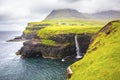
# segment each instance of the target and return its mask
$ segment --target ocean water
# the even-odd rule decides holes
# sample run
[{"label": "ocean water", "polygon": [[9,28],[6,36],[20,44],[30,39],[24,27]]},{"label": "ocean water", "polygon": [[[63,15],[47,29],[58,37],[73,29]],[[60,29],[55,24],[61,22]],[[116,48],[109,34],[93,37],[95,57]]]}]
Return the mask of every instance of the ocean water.
[{"label": "ocean water", "polygon": [[70,62],[61,62],[61,60],[55,60],[39,58],[31,58],[21,59],[19,55],[18,57],[15,53],[17,51],[23,46],[23,43],[21,42],[7,42],[5,41],[13,38],[16,36],[22,35],[20,34],[23,32],[9,31],[3,31],[1,32],[0,33],[0,80],[66,80],[66,76],[65,72],[67,67],[72,63]]}]

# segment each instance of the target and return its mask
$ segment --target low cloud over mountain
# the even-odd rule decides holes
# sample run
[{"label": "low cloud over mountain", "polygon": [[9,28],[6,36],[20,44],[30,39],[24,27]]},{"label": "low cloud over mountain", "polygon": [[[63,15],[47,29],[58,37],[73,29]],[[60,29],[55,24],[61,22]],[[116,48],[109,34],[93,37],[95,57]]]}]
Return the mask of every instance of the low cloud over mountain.
[{"label": "low cloud over mountain", "polygon": [[[22,30],[23,30],[25,25],[26,25],[27,22],[34,21],[38,21],[44,19],[52,10],[57,9],[62,9],[66,8],[75,9],[79,11],[79,12],[88,13],[94,13],[104,11],[112,10],[116,10],[120,11],[120,0],[18,0],[20,1],[16,0],[0,0],[0,30],[5,30],[9,28],[9,29],[10,30],[14,30],[12,29],[19,30],[17,29]],[[5,24],[2,23],[7,23]],[[12,27],[10,28],[8,27]]]}]

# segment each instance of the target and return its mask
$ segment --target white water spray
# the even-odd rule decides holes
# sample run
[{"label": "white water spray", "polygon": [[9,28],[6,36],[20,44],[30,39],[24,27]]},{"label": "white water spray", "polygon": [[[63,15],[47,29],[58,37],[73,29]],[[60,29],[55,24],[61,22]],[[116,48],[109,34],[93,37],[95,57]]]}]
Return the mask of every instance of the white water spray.
[{"label": "white water spray", "polygon": [[81,53],[78,42],[77,37],[77,35],[75,35],[75,40],[76,50],[76,54],[77,54],[76,58],[81,58],[83,57],[79,54]]},{"label": "white water spray", "polygon": [[64,62],[66,60],[63,59],[60,61]]}]

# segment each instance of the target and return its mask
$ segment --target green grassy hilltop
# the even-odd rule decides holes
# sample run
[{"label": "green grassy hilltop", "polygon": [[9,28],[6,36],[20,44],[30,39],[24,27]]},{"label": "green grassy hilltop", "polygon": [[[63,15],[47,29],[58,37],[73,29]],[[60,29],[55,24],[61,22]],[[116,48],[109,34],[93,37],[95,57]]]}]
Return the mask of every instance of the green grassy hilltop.
[{"label": "green grassy hilltop", "polygon": [[55,20],[51,21],[51,23],[52,25],[42,29],[38,31],[38,36],[42,37],[43,38],[48,38],[50,36],[56,36],[60,34],[72,34],[73,32],[73,34],[88,33],[93,33],[99,30],[104,24],[101,22],[98,23],[96,20],[96,22],[94,21],[87,21],[78,19],[66,20],[62,19],[64,20]]},{"label": "green grassy hilltop", "polygon": [[40,22],[32,22],[28,23],[28,27],[27,25],[26,30],[24,30],[24,34],[28,35],[31,34],[35,33],[39,38],[43,39],[42,42],[46,44],[52,45],[56,45],[54,43],[54,41],[49,40],[50,37],[53,36],[51,37],[56,37],[60,34],[75,34],[90,33],[95,33],[99,30],[105,25],[105,21],[98,21],[92,20],[76,19],[54,19],[50,20],[44,20]]},{"label": "green grassy hilltop", "polygon": [[83,59],[71,65],[71,68],[73,72],[72,77],[68,80],[119,80],[120,78],[120,36],[119,38],[120,34],[120,21],[115,21],[117,22],[112,22],[110,23],[106,26],[100,31],[98,32],[94,38],[95,38],[91,45],[90,46],[86,54]]}]

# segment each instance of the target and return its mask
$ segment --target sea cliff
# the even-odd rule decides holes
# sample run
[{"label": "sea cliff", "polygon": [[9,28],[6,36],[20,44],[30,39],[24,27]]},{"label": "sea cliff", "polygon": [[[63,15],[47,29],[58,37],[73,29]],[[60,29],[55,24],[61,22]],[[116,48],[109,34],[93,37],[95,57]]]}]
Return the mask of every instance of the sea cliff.
[{"label": "sea cliff", "polygon": [[[65,58],[69,56],[73,56],[72,57],[76,56],[75,38],[75,35],[78,35],[77,39],[80,47],[81,53],[83,53],[83,57],[86,52],[90,43],[91,38],[93,34],[97,32],[105,23],[106,22],[100,21],[88,20],[84,19],[80,19],[80,18],[84,18],[78,11],[74,10],[66,9],[68,10],[62,9],[64,10],[60,9],[62,10],[53,10],[45,19],[45,20],[38,22],[30,22],[28,23],[26,28],[23,32],[21,38],[28,41],[24,42],[23,47],[15,54],[21,55],[22,58],[25,58],[38,56],[44,58],[60,59]],[[65,15],[61,18],[59,17],[65,13],[66,10],[66,15]],[[56,16],[54,15],[58,15],[58,17]],[[78,18],[77,16],[79,16],[79,20]],[[75,14],[77,15],[72,15]],[[72,13],[69,13],[70,12]]]},{"label": "sea cliff", "polygon": [[[76,62],[69,67],[69,70],[73,71],[72,72],[72,74],[68,73],[66,74],[68,74],[68,76],[69,80],[119,80],[120,78],[119,73],[120,75],[120,67],[119,69],[120,65],[119,63],[120,61],[120,57],[119,59],[120,54],[119,49],[120,51],[120,41],[119,43],[120,39],[119,35],[120,33],[120,20],[118,20],[110,22],[99,31],[92,37],[91,43],[88,49],[86,54],[82,60]],[[68,72],[70,71],[67,71]]]}]

